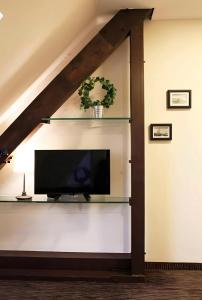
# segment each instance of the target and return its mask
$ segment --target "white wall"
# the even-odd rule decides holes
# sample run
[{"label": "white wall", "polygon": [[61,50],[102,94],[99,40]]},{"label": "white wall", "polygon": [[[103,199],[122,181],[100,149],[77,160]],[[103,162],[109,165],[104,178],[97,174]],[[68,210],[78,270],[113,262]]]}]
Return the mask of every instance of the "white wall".
[{"label": "white wall", "polygon": [[[23,204],[1,204],[0,233],[0,249],[73,251],[130,252],[130,209],[128,204],[95,204],[85,205]],[[129,133],[129,121],[105,121],[86,122],[80,121],[57,121],[47,125],[43,125],[41,129],[28,138],[26,142],[17,148],[11,164],[2,169],[0,173],[0,194],[14,196],[20,194],[22,187],[22,169],[27,170],[27,192],[33,195],[34,189],[33,167],[34,161],[34,149],[93,149],[106,148],[111,150],[111,196],[130,196],[130,166],[128,162],[130,158]],[[117,88],[117,96],[114,105],[104,112],[106,116],[129,116],[129,91],[128,87],[129,77],[129,66],[128,41],[125,41],[106,61],[95,73],[111,80]],[[80,108],[80,100],[77,91],[55,114],[55,116],[77,116],[92,115],[91,111],[83,112]]]},{"label": "white wall", "polygon": [[[145,23],[145,85],[146,145],[146,243],[147,261],[169,261],[202,262],[202,237],[201,233],[202,221],[202,137],[201,133],[202,95],[202,20],[186,21],[157,21]],[[170,89],[192,89],[192,108],[187,110],[166,110],[166,91]],[[173,138],[171,142],[148,142],[148,127],[150,123],[173,123]]]}]

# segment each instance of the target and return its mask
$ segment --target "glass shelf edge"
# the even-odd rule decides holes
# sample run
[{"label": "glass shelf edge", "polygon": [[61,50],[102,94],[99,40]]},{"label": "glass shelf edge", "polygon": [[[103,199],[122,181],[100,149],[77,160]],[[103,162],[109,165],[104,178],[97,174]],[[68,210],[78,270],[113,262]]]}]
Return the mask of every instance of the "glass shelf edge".
[{"label": "glass shelf edge", "polygon": [[28,203],[49,204],[89,204],[87,205],[92,204],[129,204],[129,201],[124,201],[120,202],[116,201],[107,201],[103,202],[99,201],[91,201],[87,202],[77,201],[79,202],[73,201],[75,202],[71,201],[30,201],[32,200],[28,201],[12,200],[0,200],[0,203]]},{"label": "glass shelf edge", "polygon": [[128,120],[128,121],[132,118],[128,117],[105,117],[99,118],[87,117],[83,118],[75,117],[68,117],[70,118],[64,117],[59,117],[61,118],[57,117],[59,118],[42,118],[41,120],[42,122],[53,121],[60,121],[65,120],[67,121],[76,120],[80,121],[91,120],[101,121],[106,120]]},{"label": "glass shelf edge", "polygon": [[68,199],[54,200],[50,200],[44,197],[43,199],[34,198],[31,200],[18,200],[14,197],[8,196],[0,196],[0,203],[35,203],[50,204],[48,203],[57,204],[101,204],[128,204],[129,202],[129,198],[127,197],[114,197],[106,199],[92,199],[89,201],[79,199],[77,200]]}]

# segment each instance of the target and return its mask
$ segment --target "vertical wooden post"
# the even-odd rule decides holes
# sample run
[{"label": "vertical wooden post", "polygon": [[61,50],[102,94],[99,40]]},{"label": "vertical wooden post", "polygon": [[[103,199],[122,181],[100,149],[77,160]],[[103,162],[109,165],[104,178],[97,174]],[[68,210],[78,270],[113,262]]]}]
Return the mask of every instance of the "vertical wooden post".
[{"label": "vertical wooden post", "polygon": [[143,33],[143,24],[144,20],[132,28],[130,36],[130,74],[131,120],[131,220],[132,225],[131,230],[131,242],[132,240],[131,249],[131,269],[132,275],[144,275],[144,230],[145,232],[144,224],[145,222],[144,217],[145,179],[145,174],[144,167],[145,169],[144,140],[144,68]]}]

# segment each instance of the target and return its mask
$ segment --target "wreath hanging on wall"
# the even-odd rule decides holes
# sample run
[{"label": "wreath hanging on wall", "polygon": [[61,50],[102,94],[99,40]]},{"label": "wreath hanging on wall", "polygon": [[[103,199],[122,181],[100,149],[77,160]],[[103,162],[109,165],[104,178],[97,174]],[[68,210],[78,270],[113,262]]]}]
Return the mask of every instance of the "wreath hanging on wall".
[{"label": "wreath hanging on wall", "polygon": [[[81,99],[81,102],[80,107],[84,109],[84,110],[88,109],[97,105],[101,105],[106,108],[109,108],[114,102],[114,101],[116,94],[116,89],[112,83],[108,80],[103,77],[102,77],[96,76],[98,77],[89,77],[83,82],[82,83],[78,91],[78,93]],[[91,99],[90,92],[94,89],[95,85],[98,81],[101,85],[102,89],[106,90],[106,94],[102,100],[94,100],[94,101]]]}]

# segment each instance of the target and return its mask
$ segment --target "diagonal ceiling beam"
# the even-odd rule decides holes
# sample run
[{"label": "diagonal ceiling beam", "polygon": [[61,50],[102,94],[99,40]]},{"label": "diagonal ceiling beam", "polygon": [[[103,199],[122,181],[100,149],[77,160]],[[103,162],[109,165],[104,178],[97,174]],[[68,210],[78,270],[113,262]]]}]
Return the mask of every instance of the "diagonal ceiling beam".
[{"label": "diagonal ceiling beam", "polygon": [[50,116],[57,111],[62,104],[74,93],[81,83],[84,80],[96,70],[103,62],[121,43],[130,33],[133,28],[143,23],[145,19],[150,19],[154,9],[136,9],[132,10],[122,10],[117,13],[103,28],[83,49],[61,72],[36,98],[5,131],[0,137],[0,164],[6,159],[5,152],[9,156],[24,139],[41,123],[41,119],[44,117]]}]

